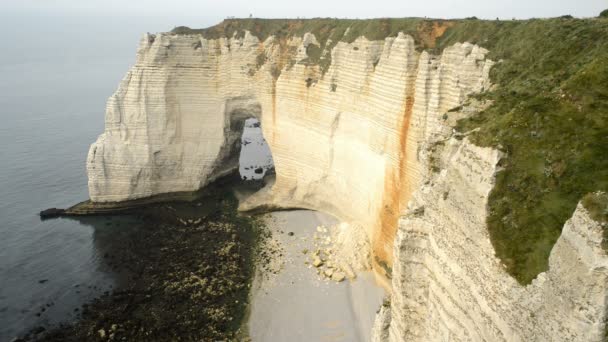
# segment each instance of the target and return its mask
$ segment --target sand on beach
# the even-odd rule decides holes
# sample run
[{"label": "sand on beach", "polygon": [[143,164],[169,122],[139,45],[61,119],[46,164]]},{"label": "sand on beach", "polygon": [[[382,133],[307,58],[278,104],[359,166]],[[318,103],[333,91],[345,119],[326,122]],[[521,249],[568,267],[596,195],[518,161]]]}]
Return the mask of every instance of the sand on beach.
[{"label": "sand on beach", "polygon": [[321,278],[314,267],[304,263],[311,260],[310,253],[302,253],[307,248],[310,252],[315,248],[313,238],[318,225],[330,226],[339,222],[332,217],[319,212],[304,210],[272,212],[265,220],[272,233],[273,243],[282,250],[275,256],[274,265],[270,265],[270,270],[257,272],[254,282],[248,326],[252,341],[307,341],[369,341],[375,313],[381,305],[385,290],[375,284],[372,272],[364,272],[352,281],[346,280],[339,283]]}]

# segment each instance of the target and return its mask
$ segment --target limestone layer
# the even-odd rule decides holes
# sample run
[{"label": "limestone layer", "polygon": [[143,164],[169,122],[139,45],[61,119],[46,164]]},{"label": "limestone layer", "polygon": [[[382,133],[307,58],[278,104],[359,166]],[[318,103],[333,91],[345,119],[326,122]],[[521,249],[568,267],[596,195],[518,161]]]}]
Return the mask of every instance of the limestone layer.
[{"label": "limestone layer", "polygon": [[318,44],[314,35],[308,34],[285,41],[270,37],[264,43],[248,33],[242,38],[208,40],[199,35],[146,35],[141,42],[136,63],[108,102],[105,131],[91,147],[87,164],[90,198],[96,202],[121,201],[170,192],[197,190],[216,178],[235,169],[238,158],[238,140],[244,120],[249,117],[260,117],[264,134],[272,152],[276,170],[276,181],[272,187],[242,204],[242,210],[262,205],[308,208],[322,210],[365,229],[373,246],[374,260],[390,266],[392,259],[392,249],[397,220],[421,178],[419,153],[428,137],[449,128],[442,116],[446,111],[461,104],[468,94],[481,91],[488,86],[488,75],[492,62],[485,59],[486,50],[467,43],[450,46],[439,56],[417,51],[413,39],[403,34],[383,41],[369,41],[362,37],[352,43],[339,42],[331,52],[332,64],[324,75],[316,65],[309,65],[306,53],[309,44]]},{"label": "limestone layer", "polygon": [[395,246],[395,260],[393,270],[391,309],[382,311],[377,317],[374,341],[603,341],[606,327],[606,306],[608,299],[608,257],[602,247],[602,225],[591,218],[580,203],[571,219],[566,222],[561,235],[551,252],[548,271],[540,274],[529,286],[521,286],[506,272],[494,253],[485,224],[488,195],[492,187],[500,154],[495,150],[474,146],[466,140],[462,141],[451,138],[437,151],[442,172],[431,175],[426,183],[414,193],[407,212],[400,220]]}]

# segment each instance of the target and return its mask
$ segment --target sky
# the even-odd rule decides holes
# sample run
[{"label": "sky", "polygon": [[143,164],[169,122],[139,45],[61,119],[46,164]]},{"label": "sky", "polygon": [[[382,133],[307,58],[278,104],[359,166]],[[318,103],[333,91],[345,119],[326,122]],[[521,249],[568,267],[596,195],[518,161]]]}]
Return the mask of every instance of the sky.
[{"label": "sky", "polygon": [[144,33],[167,32],[177,26],[187,26],[193,28],[203,28],[217,24],[227,17],[243,17],[288,18],[336,17],[343,18],[406,17],[459,18],[475,16],[482,19],[517,19],[552,17],[568,14],[578,17],[594,17],[608,7],[608,0],[395,0],[371,0],[365,1],[343,0],[178,0],[0,0],[0,30],[3,34],[3,45],[6,49],[0,55],[0,73],[2,65],[56,61],[75,63],[85,60],[90,64],[94,61],[105,64],[109,59],[125,64],[116,75],[117,80],[134,60],[136,48]]},{"label": "sky", "polygon": [[21,14],[54,15],[106,16],[123,17],[163,17],[167,21],[181,21],[175,25],[212,25],[229,16],[248,17],[251,13],[255,17],[277,18],[316,17],[362,18],[381,17],[411,17],[458,18],[474,16],[487,19],[494,19],[499,16],[501,19],[541,17],[552,17],[568,14],[578,17],[586,17],[597,16],[601,10],[608,8],[608,0],[421,0],[381,0],[365,1],[343,0],[310,0],[300,1],[278,0],[214,0],[48,0],[0,0],[0,15],[17,13]]}]

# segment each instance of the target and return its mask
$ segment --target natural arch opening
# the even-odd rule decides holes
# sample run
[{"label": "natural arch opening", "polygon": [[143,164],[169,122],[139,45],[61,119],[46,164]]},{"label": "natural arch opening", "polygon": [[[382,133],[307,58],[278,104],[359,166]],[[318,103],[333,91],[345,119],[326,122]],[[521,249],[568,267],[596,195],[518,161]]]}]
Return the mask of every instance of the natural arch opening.
[{"label": "natural arch opening", "polygon": [[238,174],[245,184],[252,185],[259,190],[264,183],[264,176],[274,174],[274,164],[270,148],[264,138],[260,120],[262,111],[261,105],[254,97],[237,97],[227,100],[224,105],[224,141],[214,164],[211,180],[233,173],[238,170]]},{"label": "natural arch opening", "polygon": [[244,125],[241,136],[239,158],[239,174],[244,181],[260,181],[266,176],[274,173],[274,163],[270,149],[264,137],[259,119],[252,117],[244,121]]}]

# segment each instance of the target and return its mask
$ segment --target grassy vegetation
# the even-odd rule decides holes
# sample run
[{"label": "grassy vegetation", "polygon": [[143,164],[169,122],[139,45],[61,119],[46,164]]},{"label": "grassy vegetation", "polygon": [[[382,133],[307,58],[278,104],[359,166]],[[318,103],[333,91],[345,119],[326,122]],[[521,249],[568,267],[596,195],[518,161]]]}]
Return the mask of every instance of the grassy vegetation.
[{"label": "grassy vegetation", "polygon": [[522,283],[528,283],[548,267],[548,256],[561,231],[564,222],[570,217],[578,202],[584,194],[599,190],[608,190],[608,75],[608,20],[551,19],[514,22],[466,22],[449,31],[440,39],[438,46],[447,46],[455,42],[466,40],[477,42],[491,51],[490,58],[503,61],[493,68],[491,78],[498,88],[482,96],[495,102],[487,110],[472,118],[459,122],[459,130],[464,131],[480,128],[471,138],[477,145],[498,147],[507,153],[502,162],[504,170],[497,175],[496,184],[490,195],[488,225],[493,245],[510,273]]},{"label": "grassy vegetation", "polygon": [[246,30],[250,32],[262,41],[272,35],[279,39],[283,44],[285,39],[295,36],[301,36],[308,32],[313,33],[319,43],[319,47],[309,45],[308,58],[302,62],[309,65],[319,65],[323,73],[327,70],[331,62],[331,54],[323,51],[331,51],[339,41],[343,41],[351,43],[359,37],[364,36],[371,40],[379,40],[392,36],[396,36],[400,31],[419,38],[425,30],[429,30],[435,21],[426,20],[418,18],[390,18],[361,20],[324,18],[293,20],[295,19],[265,19],[253,18],[251,19],[233,19],[225,20],[218,25],[203,29],[192,29],[185,27],[178,27],[171,31],[175,34],[200,34],[210,39],[217,39],[223,37],[243,37]]},{"label": "grassy vegetation", "polygon": [[360,20],[312,19],[308,20],[250,19],[227,20],[219,25],[204,30],[176,29],[175,34],[199,33],[209,38],[244,34],[245,28],[263,40],[271,34],[281,38],[313,32],[320,43],[320,49],[311,49],[307,63],[319,64],[325,71],[331,62],[329,54],[323,52],[341,41],[351,42],[361,35],[371,39],[382,39],[403,32],[412,35],[419,46],[438,54],[446,47],[458,42],[473,42],[490,50],[489,58],[500,62],[492,69],[491,80],[498,87],[480,97],[492,101],[492,105],[474,117],[460,121],[457,128],[462,132],[480,128],[470,137],[477,145],[497,147],[507,153],[501,162],[503,169],[497,176],[496,185],[490,195],[488,224],[491,239],[497,254],[512,275],[523,284],[529,283],[539,273],[547,269],[548,256],[566,221],[583,195],[599,190],[608,191],[608,60],[608,18],[581,19],[569,17],[520,21],[490,21],[471,18],[460,20],[429,20],[416,18]]}]

